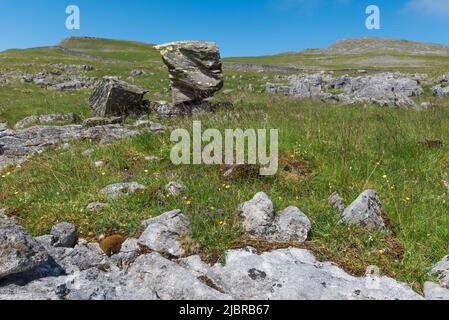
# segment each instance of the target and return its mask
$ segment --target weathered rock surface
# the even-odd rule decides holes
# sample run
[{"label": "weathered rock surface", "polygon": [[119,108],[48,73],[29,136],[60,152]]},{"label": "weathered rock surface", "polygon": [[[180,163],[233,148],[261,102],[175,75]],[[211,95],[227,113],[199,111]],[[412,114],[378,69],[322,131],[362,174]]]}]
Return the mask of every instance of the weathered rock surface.
[{"label": "weathered rock surface", "polygon": [[175,210],[164,214],[155,218],[144,221],[143,224],[146,228],[146,229],[139,239],[139,244],[152,250],[155,251],[168,254],[177,257],[184,255],[185,253],[181,243],[182,238],[188,236],[191,232],[188,219],[182,214],[180,210]]},{"label": "weathered rock surface", "polygon": [[93,112],[96,117],[101,117],[120,116],[134,114],[141,114],[143,107],[143,99],[148,90],[111,78],[103,78],[98,84],[91,96],[89,100]]},{"label": "weathered rock surface", "polygon": [[110,125],[119,124],[123,122],[125,118],[121,117],[113,117],[109,118],[97,117],[92,117],[94,118],[89,118],[83,121],[83,126],[88,127],[92,127]]},{"label": "weathered rock surface", "polygon": [[380,74],[352,77],[348,76],[334,77],[330,75],[322,74],[304,74],[285,77],[279,77],[279,79],[288,83],[279,84],[267,83],[266,88],[266,92],[277,94],[302,98],[314,98],[323,100],[340,102],[348,104],[359,103],[371,103],[378,104],[382,106],[406,106],[417,107],[411,97],[421,95],[423,91],[419,81],[413,77],[398,73],[380,73]]},{"label": "weathered rock surface", "polygon": [[311,228],[311,223],[307,216],[297,208],[292,206],[282,211],[276,216],[271,199],[264,193],[257,193],[253,199],[240,206],[238,213],[244,218],[244,223],[245,231],[254,237],[272,241],[290,241],[303,242],[307,239],[308,233]]},{"label": "weathered rock surface", "polygon": [[345,223],[365,227],[372,231],[384,230],[386,227],[382,217],[382,205],[378,195],[375,191],[371,190],[366,190],[347,208],[344,211],[342,215],[342,222]]},{"label": "weathered rock surface", "polygon": [[433,87],[433,94],[437,97],[445,97],[449,96],[449,85],[444,86],[440,84]]},{"label": "weathered rock surface", "polygon": [[447,288],[449,289],[449,255],[445,257],[433,267],[431,271],[431,275],[435,276],[440,280],[442,285]]},{"label": "weathered rock surface", "polygon": [[127,129],[121,126],[117,125],[99,126],[90,128],[86,128],[81,125],[69,125],[65,126],[36,126],[24,129],[14,130],[7,129],[0,132],[0,171],[7,165],[22,163],[30,156],[37,153],[41,153],[47,146],[54,145],[64,142],[84,139],[98,141],[101,143],[108,143],[115,140],[131,137],[139,134],[139,131]]},{"label": "weathered rock surface", "polygon": [[41,115],[37,116],[35,115],[27,117],[19,121],[15,125],[15,129],[22,129],[31,125],[47,125],[56,123],[60,122],[69,123],[77,123],[80,119],[76,114],[72,113],[68,113],[66,114],[57,114]]},{"label": "weathered rock surface", "polygon": [[223,77],[222,64],[219,49],[216,44],[208,42],[192,41],[184,41],[165,44],[156,47],[161,53],[164,62],[168,68],[173,96],[173,104],[194,104],[202,101],[210,97],[223,87]]},{"label": "weathered rock surface", "polygon": [[66,222],[62,222],[54,226],[51,230],[51,235],[54,240],[54,246],[57,247],[73,248],[77,244],[78,238],[77,229],[75,225]]},{"label": "weathered rock surface", "polygon": [[22,227],[8,221],[8,220],[4,218],[0,220],[0,279],[12,274],[24,272],[28,271],[44,263],[48,260],[48,256],[44,248],[22,228]]},{"label": "weathered rock surface", "polygon": [[132,183],[118,183],[109,185],[104,188],[99,192],[104,195],[110,200],[116,200],[124,196],[128,196],[137,192],[137,191],[141,191],[146,189],[146,187],[135,182],[130,182]]},{"label": "weathered rock surface", "polygon": [[449,300],[449,290],[445,288],[444,288],[437,284],[432,282],[426,282],[424,286],[424,295],[427,300]]},{"label": "weathered rock surface", "polygon": [[249,250],[235,250],[227,252],[225,265],[217,264],[206,275],[234,299],[271,300],[400,300],[421,299],[419,295],[413,292],[407,285],[401,284],[388,277],[364,278],[357,278],[349,275],[330,262],[319,263],[310,252],[305,250],[291,248],[284,250],[277,250],[259,255]]}]

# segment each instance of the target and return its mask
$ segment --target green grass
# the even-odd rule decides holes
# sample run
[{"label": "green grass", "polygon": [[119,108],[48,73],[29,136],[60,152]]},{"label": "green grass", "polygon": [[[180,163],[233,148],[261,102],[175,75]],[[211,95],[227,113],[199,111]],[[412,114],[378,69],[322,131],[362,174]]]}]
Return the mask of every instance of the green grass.
[{"label": "green grass", "polygon": [[[420,112],[371,106],[342,106],[313,102],[291,100],[263,94],[264,85],[273,79],[274,73],[226,71],[226,89],[234,90],[231,94],[219,93],[214,101],[224,107],[214,114],[164,121],[165,124],[191,129],[193,119],[203,120],[203,128],[275,128],[280,130],[281,167],[276,176],[263,178],[243,171],[232,180],[224,179],[222,166],[174,166],[169,159],[171,144],[168,135],[145,134],[106,146],[95,146],[95,152],[89,157],[81,156],[83,151],[93,146],[86,142],[76,142],[71,150],[59,151],[55,148],[34,157],[20,168],[11,167],[0,176],[0,206],[17,215],[25,227],[34,235],[47,234],[55,223],[62,221],[74,222],[78,227],[81,235],[92,240],[102,234],[121,234],[135,237],[141,232],[140,221],[174,209],[180,209],[189,217],[193,231],[192,237],[201,247],[200,254],[209,259],[218,259],[226,249],[249,243],[242,231],[241,223],[236,214],[237,207],[260,191],[266,192],[273,199],[277,211],[294,204],[309,216],[313,224],[311,235],[304,247],[313,250],[320,259],[334,261],[353,274],[363,274],[368,265],[379,265],[383,273],[409,283],[419,290],[431,266],[447,254],[449,239],[448,191],[442,182],[449,179],[449,104],[447,100],[437,100],[438,108]],[[28,85],[14,84],[0,89],[0,117],[13,123],[25,115],[73,111],[88,117],[87,92],[51,92]],[[349,205],[366,188],[374,188],[380,195],[393,233],[370,233],[365,230],[340,224],[338,212],[326,202],[331,192],[338,191]],[[114,56],[120,64],[94,60],[95,76],[120,75],[126,79],[133,68],[141,66],[152,72],[146,76],[128,80],[168,97],[168,78],[161,62],[147,61],[131,61],[119,53]],[[73,57],[51,51],[44,53],[33,50],[0,53],[1,69],[21,68],[41,70],[50,61],[73,61]],[[145,185],[148,190],[114,202],[104,212],[92,213],[85,210],[88,203],[98,200],[106,201],[98,192],[109,183],[135,181]],[[162,188],[170,181],[182,181],[189,188],[185,197],[167,197]],[[444,141],[444,148],[431,148],[420,143],[427,139]],[[148,163],[143,158],[150,155],[161,157],[161,162]],[[99,52],[103,46],[93,47],[79,45],[78,49]],[[93,163],[99,159],[107,163],[101,168],[96,168]],[[121,50],[120,45],[113,41],[108,50]],[[257,245],[269,250],[278,246],[266,243]],[[250,82],[255,89],[253,93],[244,91]],[[205,215],[207,211],[224,214]],[[33,63],[24,63],[34,57]]]}]

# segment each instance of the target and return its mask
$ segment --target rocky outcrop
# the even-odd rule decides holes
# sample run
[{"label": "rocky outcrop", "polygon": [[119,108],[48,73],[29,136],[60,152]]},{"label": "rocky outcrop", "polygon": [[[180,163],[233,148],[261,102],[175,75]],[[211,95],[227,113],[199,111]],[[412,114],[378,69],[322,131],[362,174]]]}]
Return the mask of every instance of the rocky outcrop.
[{"label": "rocky outcrop", "polygon": [[426,282],[424,285],[424,295],[427,300],[442,300],[449,301],[449,290],[445,288],[444,288],[437,284],[432,282]]},{"label": "rocky outcrop", "polygon": [[415,107],[415,104],[411,97],[422,95],[423,91],[419,81],[413,77],[398,73],[385,73],[356,77],[345,76],[335,77],[331,75],[321,73],[319,74],[304,74],[285,77],[278,77],[279,80],[285,81],[288,83],[278,84],[268,83],[265,90],[270,93],[301,98],[312,98],[349,104],[360,103],[371,103],[383,106],[408,106]]},{"label": "rocky outcrop", "polygon": [[216,44],[208,42],[192,41],[182,41],[161,45],[156,47],[161,53],[164,62],[168,68],[171,84],[174,105],[183,104],[194,104],[202,102],[203,100],[212,96],[223,87],[223,79],[222,64],[219,49]]},{"label": "rocky outcrop", "polygon": [[86,128],[81,125],[69,125],[65,126],[36,126],[24,129],[16,130],[6,130],[0,131],[0,171],[7,165],[22,163],[31,155],[42,152],[47,146],[56,145],[62,142],[85,139],[96,141],[103,143],[109,143],[115,140],[131,137],[140,133],[136,130],[131,130],[118,125],[98,126],[90,128]]},{"label": "rocky outcrop", "polygon": [[80,121],[80,117],[73,113],[69,113],[65,114],[58,114],[38,115],[40,116],[35,115],[27,117],[17,122],[14,127],[16,129],[22,129],[29,126],[34,125],[48,125],[58,123],[76,123]]},{"label": "rocky outcrop", "polygon": [[119,116],[142,113],[144,103],[143,101],[144,95],[149,91],[113,78],[103,78],[98,84],[91,96],[89,102],[94,115],[97,117],[106,117]]},{"label": "rocky outcrop", "polygon": [[77,229],[75,225],[66,222],[62,222],[54,226],[51,230],[52,242],[55,247],[73,248],[76,244],[78,240]]},{"label": "rocky outcrop", "polygon": [[241,205],[238,211],[239,215],[243,217],[245,230],[249,234],[256,238],[272,241],[286,241],[303,242],[307,240],[308,234],[311,228],[311,223],[307,216],[295,207],[289,207],[281,212],[276,216],[271,199],[264,193],[257,193],[253,199]]},{"label": "rocky outcrop", "polygon": [[343,211],[342,216],[342,222],[345,223],[365,227],[372,231],[377,231],[385,229],[385,224],[382,217],[382,205],[379,197],[375,191],[371,190],[366,190],[347,208]]}]

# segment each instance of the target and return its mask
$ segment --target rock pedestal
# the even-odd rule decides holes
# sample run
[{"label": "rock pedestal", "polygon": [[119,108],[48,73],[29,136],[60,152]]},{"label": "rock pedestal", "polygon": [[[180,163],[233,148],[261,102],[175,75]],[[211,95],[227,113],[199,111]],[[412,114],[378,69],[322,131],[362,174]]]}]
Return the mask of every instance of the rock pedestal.
[{"label": "rock pedestal", "polygon": [[181,42],[175,42],[163,45],[157,46],[156,49],[160,50],[164,62],[169,70],[173,100],[173,105],[186,104],[190,105],[192,104],[201,103],[203,100],[212,96],[223,87],[223,78],[222,63],[219,50],[216,44],[210,42],[192,41],[183,41]]}]

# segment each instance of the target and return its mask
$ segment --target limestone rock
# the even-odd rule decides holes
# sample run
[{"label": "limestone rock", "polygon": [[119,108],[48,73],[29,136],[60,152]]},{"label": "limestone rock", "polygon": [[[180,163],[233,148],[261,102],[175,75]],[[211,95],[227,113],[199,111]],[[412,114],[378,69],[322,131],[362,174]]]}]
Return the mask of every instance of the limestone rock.
[{"label": "limestone rock", "polygon": [[66,222],[62,222],[52,227],[51,234],[54,240],[54,247],[61,247],[72,248],[76,245],[78,238],[77,229],[75,225]]},{"label": "limestone rock", "polygon": [[173,96],[173,104],[188,104],[200,102],[205,99],[210,97],[223,87],[223,77],[222,64],[219,49],[216,44],[208,42],[192,41],[184,41],[165,44],[156,47],[161,53],[164,62],[168,68]]},{"label": "limestone rock", "polygon": [[170,182],[164,188],[167,193],[172,196],[179,196],[183,194],[187,189],[185,185],[179,182]]},{"label": "limestone rock", "polygon": [[240,206],[238,212],[244,219],[245,231],[252,235],[264,235],[268,234],[272,232],[273,225],[275,218],[274,206],[271,200],[266,193],[260,192],[255,195],[253,199],[247,202]]},{"label": "limestone rock", "polygon": [[437,284],[432,282],[426,282],[424,286],[424,295],[427,300],[444,300],[448,301],[449,299],[449,290],[445,288],[444,288]]},{"label": "limestone rock", "polygon": [[436,264],[431,271],[431,275],[438,277],[441,282],[441,284],[445,287],[449,289],[449,255],[445,257],[442,260]]},{"label": "limestone rock", "polygon": [[349,224],[366,227],[372,231],[377,231],[385,229],[385,224],[382,218],[382,205],[380,200],[376,192],[372,190],[366,190],[347,208],[344,211],[342,215],[342,222]]},{"label": "limestone rock", "polygon": [[182,256],[185,253],[180,240],[189,235],[191,231],[188,219],[182,214],[180,210],[170,211],[155,218],[147,220],[142,223],[146,228],[146,229],[139,239],[139,244],[157,252],[169,254],[176,257]]},{"label": "limestone rock", "polygon": [[149,91],[133,85],[117,80],[109,78],[105,78],[99,82],[99,83],[89,99],[90,104],[93,112],[96,117],[120,116],[132,114],[138,114],[142,112],[143,99],[144,95]]},{"label": "limestone rock", "polygon": [[28,271],[44,263],[48,260],[48,255],[45,249],[21,227],[12,223],[0,223],[0,279],[7,276]]},{"label": "limestone rock", "polygon": [[217,264],[206,274],[217,286],[237,300],[418,300],[423,299],[406,285],[387,277],[365,278],[358,278],[349,275],[332,263],[326,262],[318,262],[309,251],[300,249],[291,248],[283,250],[277,250],[259,255],[243,249],[228,251],[226,255],[226,262],[222,264]]},{"label": "limestone rock", "polygon": [[137,191],[141,191],[146,189],[146,187],[135,182],[131,182],[133,183],[121,183],[113,184],[109,185],[101,190],[100,193],[104,195],[110,200],[116,200],[124,196],[128,196],[137,192]]}]

